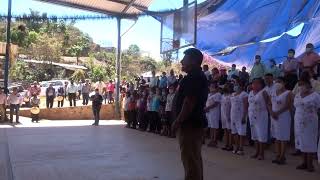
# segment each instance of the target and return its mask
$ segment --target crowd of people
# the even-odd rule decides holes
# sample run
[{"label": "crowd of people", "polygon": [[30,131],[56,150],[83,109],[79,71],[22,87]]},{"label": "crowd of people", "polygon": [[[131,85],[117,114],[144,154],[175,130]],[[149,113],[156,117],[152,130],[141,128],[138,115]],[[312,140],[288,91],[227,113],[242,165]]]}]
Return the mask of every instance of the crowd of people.
[{"label": "crowd of people", "polygon": [[[255,62],[250,73],[246,71],[246,67],[242,67],[242,71],[238,71],[234,63],[230,70],[214,68],[210,73],[208,65],[203,65],[203,72],[207,79],[209,92],[205,109],[207,125],[206,129],[209,139],[208,146],[216,148],[222,139],[224,144],[222,149],[237,155],[245,155],[244,145],[249,142],[255,145],[255,152],[251,157],[258,160],[264,160],[266,146],[273,143],[276,152],[272,163],[280,165],[286,164],[287,154],[287,147],[290,141],[294,142],[296,151],[292,154],[302,156],[302,162],[297,169],[313,172],[314,168],[313,162],[319,147],[319,122],[318,118],[320,106],[320,82],[317,78],[320,60],[320,56],[315,52],[312,44],[307,44],[305,53],[296,59],[294,49],[288,50],[288,56],[282,65],[277,66],[275,60],[270,60],[270,66],[264,65],[260,55],[255,55]],[[123,92],[125,96],[123,100],[124,117],[127,123],[126,127],[159,134],[163,136],[176,137],[176,132],[171,127],[176,117],[176,104],[177,92],[183,79],[182,75],[177,78],[172,69],[168,77],[164,71],[158,79],[154,70],[151,77],[145,80],[143,77],[137,78],[135,87],[132,82]],[[190,85],[190,92],[193,90]],[[206,139],[202,139],[205,144]]]},{"label": "crowd of people", "polygon": [[[47,108],[53,108],[56,101],[58,109],[59,108],[64,106],[64,101],[67,100],[69,101],[70,107],[75,107],[77,102],[82,99],[82,105],[88,105],[90,100],[92,101],[92,106],[98,107],[92,98],[97,92],[101,96],[104,102],[110,104],[114,102],[114,94],[115,86],[112,80],[106,83],[101,80],[93,84],[90,83],[89,80],[75,84],[73,80],[65,81],[64,85],[57,88],[54,88],[51,82],[45,90],[45,99]],[[4,94],[4,88],[0,89],[0,110],[1,122],[10,121],[8,122],[13,123],[13,116],[16,115],[16,123],[20,123],[19,120],[19,111],[22,106],[26,107],[31,108],[31,114],[32,122],[39,122],[40,99],[41,88],[38,82],[33,82],[29,87],[26,92],[19,92],[19,88],[14,87],[8,96],[5,92]],[[10,114],[8,119],[6,114],[6,108],[10,108]]]}]

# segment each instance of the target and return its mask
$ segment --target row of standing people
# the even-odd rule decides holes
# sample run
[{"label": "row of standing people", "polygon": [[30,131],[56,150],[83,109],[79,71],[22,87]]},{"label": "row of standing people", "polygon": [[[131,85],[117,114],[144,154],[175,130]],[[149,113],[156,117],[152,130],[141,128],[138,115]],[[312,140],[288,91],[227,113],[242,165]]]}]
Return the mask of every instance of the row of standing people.
[{"label": "row of standing people", "polygon": [[[245,82],[238,79],[233,83],[228,82],[223,87],[221,92],[217,83],[213,82],[210,85],[210,89],[205,110],[207,113],[208,126],[211,132],[211,139],[208,145],[212,147],[217,146],[219,124],[221,123],[225,136],[225,145],[224,149],[239,155],[244,155],[244,141],[249,133],[252,139],[255,143],[256,148],[256,152],[252,157],[260,160],[264,160],[264,151],[266,143],[268,143],[271,137],[275,139],[276,157],[272,162],[278,164],[286,164],[286,148],[287,144],[290,140],[292,119],[294,119],[294,133],[295,145],[303,154],[303,163],[296,168],[299,169],[305,169],[311,172],[315,170],[312,163],[314,153],[317,153],[318,139],[318,120],[317,111],[320,107],[320,95],[312,90],[312,86],[310,82],[310,78],[301,78],[297,86],[299,90],[295,95],[289,90],[285,89],[287,84],[285,78],[281,77],[277,78],[273,85],[272,74],[267,74],[264,81],[262,78],[253,79],[247,94]],[[247,132],[248,125],[250,131]]]},{"label": "row of standing people", "polygon": [[[50,84],[45,93],[46,97],[46,107],[49,108],[53,108],[54,100],[54,99],[58,97],[58,107],[63,107],[64,105],[64,101],[67,97],[68,98],[70,106],[70,107],[75,106],[76,106],[76,102],[81,99],[80,97],[82,96],[82,105],[88,105],[89,101],[89,95],[92,91],[95,88],[99,90],[99,92],[103,97],[105,102],[105,104],[108,99],[108,103],[112,103],[114,101],[113,98],[114,89],[115,89],[114,85],[111,80],[109,83],[105,84],[104,82],[100,81],[93,85],[87,80],[83,83],[79,83],[78,85],[75,84],[73,80],[69,82],[71,83],[65,82],[64,86],[62,86],[57,89],[54,88],[52,84]],[[28,95],[29,99],[35,95],[39,96],[41,90],[38,86],[36,82],[29,88],[28,93]],[[29,103],[31,102],[26,102]]]},{"label": "row of standing people", "polygon": [[18,89],[14,87],[10,95],[6,95],[3,88],[1,88],[0,91],[0,108],[1,122],[5,122],[7,117],[6,116],[6,109],[9,108],[10,112],[9,122],[12,123],[13,123],[13,117],[15,114],[16,118],[16,123],[20,123],[19,118],[19,111],[21,106],[23,102],[23,96],[18,93]]},{"label": "row of standing people", "polygon": [[312,70],[313,75],[317,77],[320,75],[319,70],[320,72],[319,64],[320,60],[320,56],[314,51],[314,45],[310,43],[306,45],[306,49],[304,53],[296,58],[296,53],[294,49],[289,49],[287,56],[283,63],[277,65],[274,59],[269,60],[269,66],[262,62],[262,58],[260,55],[256,55],[254,59],[254,63],[252,68],[250,72],[246,72],[247,69],[244,65],[241,70],[242,71],[237,70],[236,64],[232,64],[232,68],[228,71],[224,68],[219,69],[217,68],[213,68],[212,71],[209,71],[209,66],[204,64],[203,69],[206,76],[209,81],[218,81],[220,86],[229,80],[236,76],[248,84],[255,78],[262,78],[266,74],[272,74],[276,78],[280,76],[286,78],[288,88],[291,89],[296,85],[299,76],[303,71],[308,70]]},{"label": "row of standing people", "polygon": [[136,129],[137,128],[143,131],[147,131],[159,134],[170,137],[175,137],[174,132],[171,132],[171,125],[174,120],[173,107],[173,103],[175,96],[175,92],[176,86],[173,85],[168,88],[145,88],[131,92],[127,90],[123,105],[125,121],[127,122],[127,127]]}]

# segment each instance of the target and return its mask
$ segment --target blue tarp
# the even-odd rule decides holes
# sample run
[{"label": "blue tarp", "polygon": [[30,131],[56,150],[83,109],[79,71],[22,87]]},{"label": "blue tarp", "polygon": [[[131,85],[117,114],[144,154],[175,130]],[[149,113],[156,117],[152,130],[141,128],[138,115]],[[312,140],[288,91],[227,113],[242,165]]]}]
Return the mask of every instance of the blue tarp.
[{"label": "blue tarp", "polygon": [[197,37],[197,47],[210,54],[213,54],[227,47],[240,45],[252,42],[256,42],[276,36],[280,35],[290,29],[297,23],[301,21],[305,14],[310,11],[304,12],[305,8],[315,4],[316,0],[304,1],[306,0],[227,0],[222,5],[209,15],[202,17],[198,20]]},{"label": "blue tarp", "polygon": [[229,63],[234,63],[247,66],[252,66],[254,58],[254,56],[258,54],[262,56],[262,61],[266,64],[268,64],[270,59],[274,59],[278,63],[282,63],[285,59],[287,55],[287,51],[290,49],[296,49],[296,56],[299,56],[304,53],[305,49],[305,45],[308,43],[314,43],[317,52],[320,52],[320,19],[316,17],[305,23],[304,27],[300,35],[296,37],[291,36],[287,34],[285,34],[278,39],[274,41],[265,43],[261,42],[241,47],[238,47],[235,51],[228,55],[224,56],[220,56],[216,57],[216,58]]},{"label": "blue tarp", "polygon": [[[279,64],[285,59],[288,49],[292,48],[296,50],[296,55],[300,55],[304,52],[306,43],[313,43],[317,49],[315,50],[320,51],[320,0],[263,0],[259,1],[253,0],[227,0],[212,13],[198,19],[197,40],[197,47],[209,54],[214,54],[228,47],[242,45],[230,54],[225,56],[218,56],[214,57],[226,62],[252,66],[253,59],[256,54],[262,55],[263,60],[267,61],[274,58]],[[279,38],[271,42],[263,43],[259,41],[273,37],[278,36],[302,23],[305,24],[300,35],[296,37],[285,34]],[[250,45],[242,46],[247,43],[254,43]]]}]

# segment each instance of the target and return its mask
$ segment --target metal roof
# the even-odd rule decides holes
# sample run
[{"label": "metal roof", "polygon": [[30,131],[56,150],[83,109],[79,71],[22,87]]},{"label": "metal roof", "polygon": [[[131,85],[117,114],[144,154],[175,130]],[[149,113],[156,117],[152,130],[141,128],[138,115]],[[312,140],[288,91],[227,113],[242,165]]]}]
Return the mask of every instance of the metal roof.
[{"label": "metal roof", "polygon": [[57,66],[59,66],[69,70],[73,70],[74,71],[79,69],[83,70],[87,70],[87,68],[83,66],[77,65],[68,64],[60,63],[45,61],[31,60],[33,59],[29,60],[25,59],[20,59],[23,61],[27,63],[45,64],[51,64]]},{"label": "metal roof", "polygon": [[116,16],[129,16],[141,14],[144,11],[148,9],[153,0],[36,0],[38,1],[70,7],[85,10]]}]

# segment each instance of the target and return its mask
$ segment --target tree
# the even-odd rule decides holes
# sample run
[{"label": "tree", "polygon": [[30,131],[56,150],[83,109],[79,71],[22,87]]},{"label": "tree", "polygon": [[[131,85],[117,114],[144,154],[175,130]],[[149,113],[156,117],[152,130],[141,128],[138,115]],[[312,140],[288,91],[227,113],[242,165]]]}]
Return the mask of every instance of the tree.
[{"label": "tree", "polygon": [[81,54],[85,54],[83,52],[87,47],[88,49],[89,44],[88,42],[88,38],[84,36],[80,36],[75,44],[73,45],[69,48],[68,53],[77,58],[76,64],[78,65],[79,61],[79,56],[80,58]]},{"label": "tree", "polygon": [[73,74],[71,78],[75,81],[78,82],[83,81],[85,78],[85,74],[86,74],[83,70],[79,69],[80,70],[76,70]]},{"label": "tree", "polygon": [[92,81],[95,82],[99,81],[100,80],[105,80],[106,78],[104,77],[107,77],[107,73],[103,67],[101,66],[97,66],[93,67],[93,68],[89,76]]},{"label": "tree", "polygon": [[131,56],[137,56],[135,57],[140,56],[140,49],[138,45],[134,44],[132,45],[130,45],[127,51],[127,54]]},{"label": "tree", "polygon": [[89,78],[90,78],[95,81],[99,81],[97,80],[102,79],[106,80],[109,79],[113,79],[115,76],[115,68],[114,63],[104,63],[108,60],[99,60],[104,62],[102,62],[97,63],[97,61],[95,58],[96,54],[91,54],[89,55],[89,59],[86,63],[86,67],[89,69],[88,74]]},{"label": "tree", "polygon": [[14,80],[15,81],[22,81],[26,79],[26,78],[29,74],[27,70],[28,69],[28,65],[24,62],[19,61],[17,62],[10,68],[9,75],[10,79]]},{"label": "tree", "polygon": [[37,60],[53,62],[59,62],[60,60],[61,54],[62,56],[61,49],[62,45],[60,41],[59,41],[55,38],[51,37],[46,34],[41,34],[34,43],[31,44],[30,51],[29,51],[32,58],[36,59]]}]

